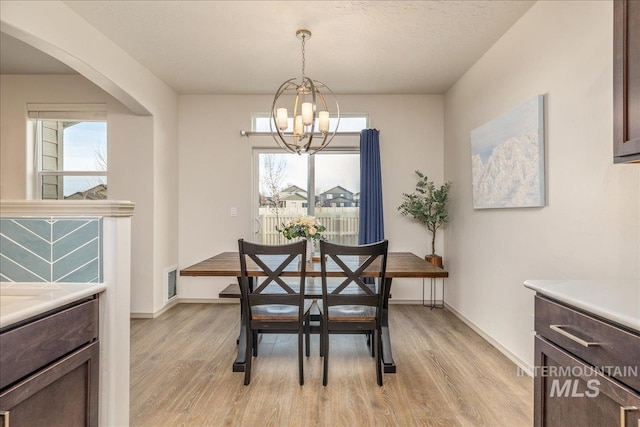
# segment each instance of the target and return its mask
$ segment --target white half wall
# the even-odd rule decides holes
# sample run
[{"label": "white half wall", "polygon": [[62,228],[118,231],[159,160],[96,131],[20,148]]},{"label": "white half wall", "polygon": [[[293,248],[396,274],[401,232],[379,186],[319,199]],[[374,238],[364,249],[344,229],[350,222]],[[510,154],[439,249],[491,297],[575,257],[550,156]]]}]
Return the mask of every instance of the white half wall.
[{"label": "white half wall", "polygon": [[[179,211],[179,268],[183,268],[223,251],[236,251],[238,238],[251,239],[254,225],[251,216],[252,156],[252,147],[276,147],[275,141],[269,136],[245,138],[240,136],[240,130],[250,130],[252,113],[266,113],[271,108],[272,96],[210,95],[180,96],[179,135],[180,142]],[[396,208],[402,202],[402,192],[412,192],[416,182],[414,170],[420,169],[439,184],[443,178],[443,96],[436,95],[339,95],[341,111],[348,113],[368,113],[370,118],[370,127],[380,129],[385,231],[392,251],[409,251],[422,255],[430,252],[430,236],[425,227],[399,215]],[[179,297],[191,299],[217,298],[218,292],[236,278],[195,278],[181,276],[179,280]],[[393,299],[422,300],[422,279],[395,279],[393,287]],[[359,146],[359,136],[337,137],[330,145]],[[237,217],[230,217],[230,207],[237,207]],[[444,240],[441,233],[438,245],[441,254]]]},{"label": "white half wall", "polygon": [[[637,278],[640,287],[640,168],[636,165],[612,165],[612,3],[608,1],[539,1],[444,95],[445,147],[444,156],[445,178],[453,182],[451,222],[445,230],[446,241],[445,256],[452,274],[447,283],[447,304],[526,364],[533,366],[533,293],[523,287],[524,279]],[[470,131],[537,94],[545,94],[548,203],[545,208],[474,210],[472,202]]]}]

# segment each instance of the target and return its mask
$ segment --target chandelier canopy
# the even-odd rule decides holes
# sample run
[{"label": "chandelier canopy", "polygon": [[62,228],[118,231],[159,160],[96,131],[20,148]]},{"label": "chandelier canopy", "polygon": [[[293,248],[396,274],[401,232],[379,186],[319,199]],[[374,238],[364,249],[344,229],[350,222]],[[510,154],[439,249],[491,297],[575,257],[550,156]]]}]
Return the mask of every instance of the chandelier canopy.
[{"label": "chandelier canopy", "polygon": [[[339,104],[331,89],[324,84],[305,76],[305,41],[311,37],[311,32],[304,29],[296,31],[296,35],[301,41],[302,63],[302,76],[299,84],[294,77],[286,81],[278,88],[274,98],[270,114],[270,131],[277,144],[286,151],[299,154],[313,154],[323,149],[331,142],[337,131],[340,119]],[[331,126],[333,121],[336,126]]]}]

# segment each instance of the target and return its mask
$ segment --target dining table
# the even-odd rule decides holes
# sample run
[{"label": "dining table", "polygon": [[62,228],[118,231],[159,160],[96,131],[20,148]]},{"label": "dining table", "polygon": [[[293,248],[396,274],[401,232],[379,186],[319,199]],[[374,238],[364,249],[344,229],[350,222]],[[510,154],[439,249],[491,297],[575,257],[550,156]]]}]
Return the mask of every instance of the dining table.
[{"label": "dining table", "polygon": [[[445,278],[450,275],[447,271],[410,252],[389,252],[387,258],[385,284],[385,293],[382,317],[382,356],[385,373],[396,373],[396,366],[392,355],[391,340],[389,329],[389,298],[391,294],[392,278]],[[205,277],[235,277],[239,279],[241,275],[239,253],[230,251],[220,253],[190,266],[180,270],[180,276]],[[312,261],[305,264],[305,277],[308,278],[305,294],[308,299],[322,299],[321,286],[313,280],[322,276],[320,258],[314,257]],[[241,328],[236,358],[233,364],[233,372],[243,372],[245,365],[245,349],[244,328]],[[345,275],[337,265],[327,261],[327,276],[338,277]],[[280,275],[294,277],[300,275],[299,267],[293,262]],[[247,267],[249,277],[257,277],[265,274],[260,270],[249,263]],[[374,277],[379,273],[373,264],[362,273],[362,277]]]}]

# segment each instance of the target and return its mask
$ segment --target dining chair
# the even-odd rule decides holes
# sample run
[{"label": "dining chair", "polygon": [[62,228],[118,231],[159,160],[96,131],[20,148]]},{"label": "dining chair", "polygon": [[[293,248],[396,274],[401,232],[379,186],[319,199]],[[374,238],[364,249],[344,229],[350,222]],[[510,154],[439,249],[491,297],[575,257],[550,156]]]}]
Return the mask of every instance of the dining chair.
[{"label": "dining chair", "polygon": [[375,345],[375,353],[377,382],[379,386],[383,386],[382,371],[382,356],[381,323],[384,305],[386,268],[388,248],[388,241],[384,240],[373,244],[353,246],[346,246],[320,241],[322,293],[320,324],[322,332],[320,342],[324,359],[323,374],[323,385],[327,386],[329,358],[329,333],[369,333],[374,337],[371,341],[372,351]]},{"label": "dining chair", "polygon": [[[245,359],[246,363],[244,385],[249,385],[250,381],[252,356],[257,356],[258,333],[298,333],[298,349],[299,383],[304,385],[303,358],[302,353],[303,335],[306,331],[307,352],[308,356],[309,328],[309,312],[312,302],[304,299],[306,264],[306,240],[286,245],[264,245],[238,240],[241,271],[240,282],[242,320],[246,338]],[[285,277],[281,275],[286,269],[298,272],[296,276]]]}]

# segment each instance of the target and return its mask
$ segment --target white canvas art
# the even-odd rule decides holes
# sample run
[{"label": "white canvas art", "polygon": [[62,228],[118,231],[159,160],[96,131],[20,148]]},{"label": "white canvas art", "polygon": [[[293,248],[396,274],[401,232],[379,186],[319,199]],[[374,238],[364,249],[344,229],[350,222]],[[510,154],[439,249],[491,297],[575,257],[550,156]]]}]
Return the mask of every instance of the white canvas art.
[{"label": "white canvas art", "polygon": [[473,195],[474,209],[501,208],[537,207],[545,205],[544,138],[544,95],[538,95],[472,131],[471,136]]}]

